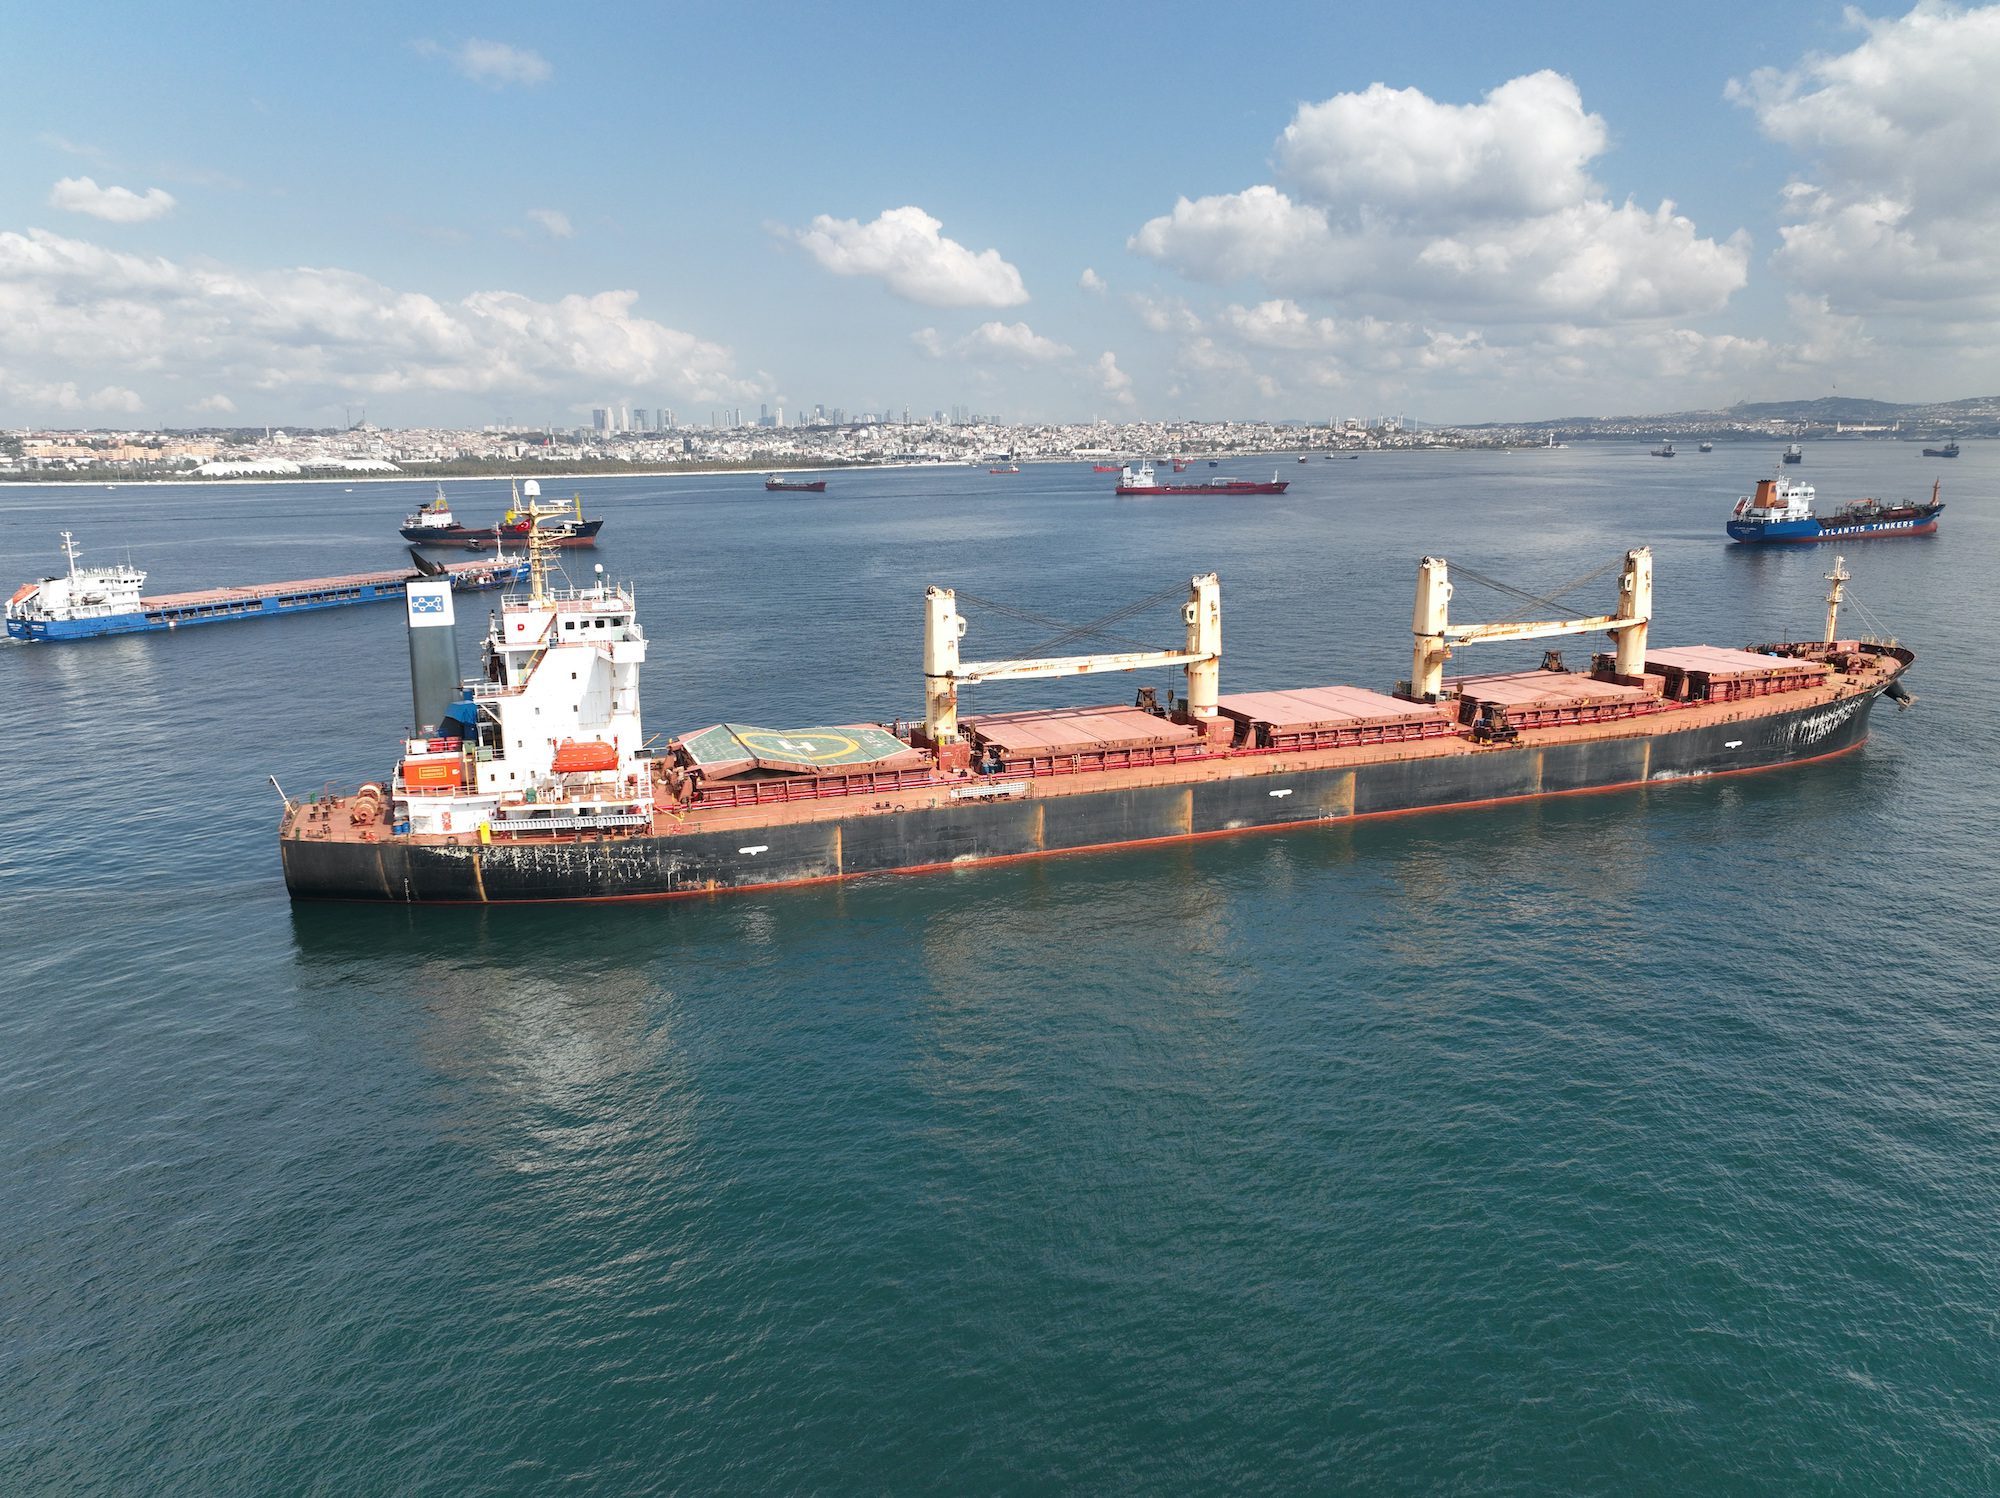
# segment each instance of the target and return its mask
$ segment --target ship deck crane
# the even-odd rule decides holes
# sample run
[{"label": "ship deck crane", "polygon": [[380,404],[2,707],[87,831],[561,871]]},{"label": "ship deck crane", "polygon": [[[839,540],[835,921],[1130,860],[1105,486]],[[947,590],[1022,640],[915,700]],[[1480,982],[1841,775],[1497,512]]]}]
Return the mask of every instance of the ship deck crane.
[{"label": "ship deck crane", "polygon": [[1455,645],[1524,640],[1607,631],[1616,639],[1616,675],[1635,678],[1643,674],[1652,604],[1652,555],[1649,547],[1627,550],[1620,575],[1617,607],[1615,613],[1563,620],[1452,625],[1447,616],[1453,591],[1445,559],[1425,556],[1419,564],[1413,625],[1415,638],[1409,696],[1417,701],[1434,700],[1442,693],[1444,665]]},{"label": "ship deck crane", "polygon": [[933,586],[926,593],[924,660],[926,709],[925,734],[933,748],[958,741],[958,692],[960,687],[984,682],[1049,679],[1105,672],[1122,672],[1158,667],[1185,666],[1188,680],[1187,713],[1197,719],[1215,718],[1221,650],[1220,591],[1216,573],[1192,576],[1182,618],[1186,628],[1184,649],[972,662],[961,662],[958,648],[968,626],[958,610],[955,590]]}]

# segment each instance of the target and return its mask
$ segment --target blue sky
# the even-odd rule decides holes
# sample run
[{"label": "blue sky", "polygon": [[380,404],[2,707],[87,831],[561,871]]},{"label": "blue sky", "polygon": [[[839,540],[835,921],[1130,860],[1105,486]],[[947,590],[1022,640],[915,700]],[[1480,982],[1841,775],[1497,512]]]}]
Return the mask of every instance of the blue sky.
[{"label": "blue sky", "polygon": [[137,9],[89,3],[16,16],[0,168],[0,424],[333,423],[352,405],[383,425],[587,419],[591,406],[625,402],[687,413],[764,403],[924,410],[964,403],[1013,419],[1142,416],[1326,417],[1400,411],[1438,421],[1609,414],[1828,392],[1923,400],[1992,392],[2000,175],[2000,7],[1850,12],[1834,4],[1441,6],[622,7],[560,14],[542,6]]}]

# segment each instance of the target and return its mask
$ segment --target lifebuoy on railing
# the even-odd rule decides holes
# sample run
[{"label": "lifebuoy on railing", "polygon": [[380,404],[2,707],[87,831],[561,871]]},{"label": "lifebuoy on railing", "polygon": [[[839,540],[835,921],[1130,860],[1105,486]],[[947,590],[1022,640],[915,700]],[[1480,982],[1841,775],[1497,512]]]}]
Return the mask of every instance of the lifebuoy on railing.
[{"label": "lifebuoy on railing", "polygon": [[447,811],[441,814],[441,822],[442,830],[447,833],[452,832],[452,818],[450,812]]}]

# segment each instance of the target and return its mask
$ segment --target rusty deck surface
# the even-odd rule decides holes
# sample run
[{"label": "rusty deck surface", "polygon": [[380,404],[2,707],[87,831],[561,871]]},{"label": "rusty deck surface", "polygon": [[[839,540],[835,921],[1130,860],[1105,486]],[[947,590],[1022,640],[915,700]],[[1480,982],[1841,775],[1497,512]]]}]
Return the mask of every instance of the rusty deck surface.
[{"label": "rusty deck surface", "polygon": [[1583,673],[1535,670],[1446,679],[1446,686],[1466,699],[1512,707],[1579,707],[1626,703],[1649,703],[1657,699],[1642,687],[1600,680]]},{"label": "rusty deck surface", "polygon": [[1710,676],[1727,678],[1749,676],[1795,675],[1818,663],[1805,662],[1795,658],[1771,656],[1748,651],[1702,645],[1649,650],[1646,654],[1646,668],[1650,673],[1672,668],[1688,673],[1704,673]]},{"label": "rusty deck surface", "polygon": [[964,720],[964,729],[977,743],[993,745],[1008,755],[1063,756],[1194,743],[1202,732],[1191,725],[1178,724],[1136,706],[1111,705],[984,714]]},{"label": "rusty deck surface", "polygon": [[[1028,772],[1014,777],[1028,798],[1049,798],[1136,787],[1182,784],[1317,769],[1339,769],[1386,762],[1448,759],[1594,741],[1627,740],[1768,717],[1798,708],[1837,703],[1879,690],[1897,677],[1899,666],[1882,657],[1853,675],[1829,671],[1823,681],[1746,701],[1668,703],[1658,711],[1610,721],[1554,724],[1525,730],[1514,747],[1483,745],[1462,734],[1386,743],[1317,748],[1225,750],[1171,764],[1056,774]],[[896,791],[889,796],[844,796],[751,806],[690,809],[677,804],[656,785],[652,827],[635,835],[670,836],[679,831],[721,831],[894,813],[948,803],[953,787],[982,783],[982,776],[941,772],[933,782]],[[351,824],[344,810],[352,797],[337,797],[329,803],[334,813],[315,825],[312,837],[372,843],[391,837],[383,819]],[[417,843],[467,845],[476,841],[476,831],[415,837]],[[1045,713],[993,717],[1061,718],[1061,713]],[[289,830],[305,807],[303,803],[286,818]],[[1539,678],[1569,674],[1540,671],[1520,674]]]},{"label": "rusty deck surface", "polygon": [[[407,566],[378,572],[215,588],[141,598],[141,607],[148,609],[189,607],[221,602],[258,600],[282,594],[331,591],[372,585],[378,587],[401,584],[425,576],[415,568]],[[510,570],[515,563],[490,561],[450,564],[443,571],[452,576],[475,575]]]},{"label": "rusty deck surface", "polygon": [[1352,686],[1334,685],[1221,695],[1217,700],[1218,713],[1240,722],[1268,724],[1272,729],[1290,734],[1358,726],[1363,724],[1419,722],[1440,717],[1442,711],[1435,705],[1418,703]]}]

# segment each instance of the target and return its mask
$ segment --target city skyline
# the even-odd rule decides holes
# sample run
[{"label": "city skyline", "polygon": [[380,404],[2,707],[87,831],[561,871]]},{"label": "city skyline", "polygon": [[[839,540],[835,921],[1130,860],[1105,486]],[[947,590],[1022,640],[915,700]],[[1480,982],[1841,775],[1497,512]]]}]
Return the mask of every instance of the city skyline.
[{"label": "city skyline", "polygon": [[[337,425],[352,408],[395,426],[479,426],[510,419],[589,430],[599,409],[698,426],[709,411],[929,413],[977,408],[1009,421],[1209,417],[1315,420],[1386,409],[1453,424],[1700,407],[1853,391],[1918,402],[1996,388],[1993,273],[2000,6],[1871,10],[1790,0],[1752,12],[1703,2],[1679,14],[1673,47],[1634,46],[1638,9],[1534,7],[1500,16],[1420,4],[1391,15],[1283,5],[1231,16],[1179,5],[1086,14],[1033,5],[997,18],[882,9],[858,26],[790,5],[560,27],[514,3],[445,26],[371,3],[326,16],[242,15],[208,5],[154,19],[96,4],[22,18],[22,53],[43,58],[1,105],[18,146],[0,166],[0,426]],[[605,156],[602,141],[648,141],[647,154]]]}]

